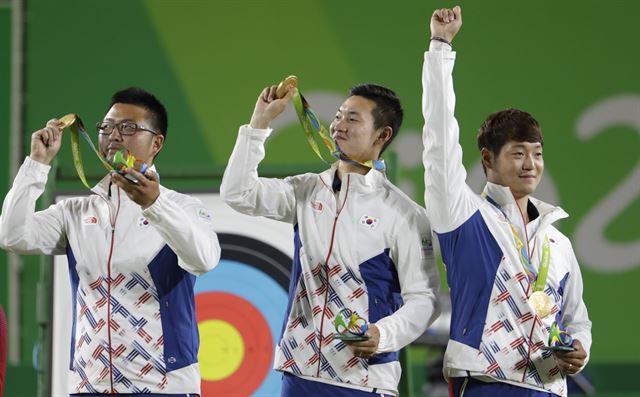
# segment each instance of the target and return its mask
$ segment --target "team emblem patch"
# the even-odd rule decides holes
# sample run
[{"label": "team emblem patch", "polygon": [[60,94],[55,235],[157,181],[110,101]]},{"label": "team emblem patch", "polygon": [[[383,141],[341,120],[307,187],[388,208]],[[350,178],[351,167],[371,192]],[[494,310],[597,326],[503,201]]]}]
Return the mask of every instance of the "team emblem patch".
[{"label": "team emblem patch", "polygon": [[82,219],[82,224],[85,225],[96,225],[98,224],[98,220],[96,216],[87,216]]},{"label": "team emblem patch", "polygon": [[202,220],[206,222],[210,222],[212,221],[212,217],[210,213],[206,208],[201,207],[197,209],[197,216]]},{"label": "team emblem patch", "polygon": [[377,227],[379,220],[380,219],[367,215],[363,215],[360,220],[361,225],[370,229],[373,230]]},{"label": "team emblem patch", "polygon": [[424,256],[432,256],[434,250],[433,243],[432,239],[430,235],[425,235],[421,237],[421,240],[422,252]]},{"label": "team emblem patch", "polygon": [[312,209],[316,212],[322,212],[324,208],[324,205],[322,201],[312,201],[311,204]]}]

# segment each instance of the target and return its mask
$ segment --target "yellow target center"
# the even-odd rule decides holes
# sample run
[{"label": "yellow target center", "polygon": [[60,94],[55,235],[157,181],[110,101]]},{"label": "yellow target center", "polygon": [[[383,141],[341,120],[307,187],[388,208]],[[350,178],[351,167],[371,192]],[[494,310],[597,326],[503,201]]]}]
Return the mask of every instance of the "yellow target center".
[{"label": "yellow target center", "polygon": [[202,379],[209,381],[217,381],[225,379],[234,373],[240,366],[243,360],[245,347],[242,337],[236,328],[224,321],[218,320],[206,320],[198,324],[201,343],[198,355]]}]

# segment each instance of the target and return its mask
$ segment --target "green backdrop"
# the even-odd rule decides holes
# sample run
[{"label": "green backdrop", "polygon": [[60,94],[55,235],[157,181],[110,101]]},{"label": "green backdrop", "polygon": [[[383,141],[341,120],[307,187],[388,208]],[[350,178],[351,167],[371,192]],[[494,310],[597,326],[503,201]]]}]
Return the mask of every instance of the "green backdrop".
[{"label": "green backdrop", "polygon": [[[141,86],[155,93],[168,106],[170,123],[166,146],[157,163],[165,184],[174,188],[196,190],[217,189],[239,125],[248,122],[259,90],[289,74],[298,74],[302,91],[313,93],[326,109],[336,109],[352,85],[371,81],[393,87],[404,102],[405,124],[391,150],[398,154],[397,183],[421,204],[423,190],[420,137],[423,120],[420,111],[422,54],[428,44],[428,22],[433,9],[457,4],[449,1],[261,1],[255,0],[183,1],[121,0],[105,2],[33,0],[27,3],[26,38],[26,109],[25,156],[31,132],[43,126],[47,120],[73,111],[81,115],[88,126],[103,118],[111,93],[126,86]],[[572,239],[583,268],[584,296],[594,325],[591,364],[604,389],[633,390],[631,381],[614,384],[599,374],[632,373],[640,369],[640,342],[635,336],[640,325],[635,308],[634,290],[640,282],[640,257],[628,257],[640,251],[640,202],[637,191],[628,186],[626,200],[617,191],[623,185],[639,181],[640,153],[640,55],[637,50],[639,1],[616,1],[515,2],[514,1],[462,1],[464,25],[453,45],[458,52],[455,81],[465,163],[471,168],[478,160],[474,133],[488,113],[507,107],[526,108],[541,122],[545,136],[546,173],[553,185],[557,202],[572,216],[561,223],[561,230]],[[270,141],[262,174],[284,175],[323,168],[306,145],[303,133],[292,123],[286,123]],[[22,340],[22,365],[29,365],[37,331],[34,316],[35,297],[29,291],[40,275],[34,260],[28,261],[23,276]],[[9,12],[3,9],[0,15],[2,51],[0,90],[0,126],[8,129],[9,45]],[[58,159],[57,188],[64,191],[80,191],[67,142]],[[0,262],[0,303],[6,306],[5,257]],[[6,167],[7,134],[2,134],[1,156]],[[606,250],[599,250],[589,233],[595,231]],[[88,167],[95,181],[100,174],[98,162]],[[6,191],[8,180],[6,173],[0,174],[0,190]],[[578,136],[589,125],[595,130],[591,138]]]}]

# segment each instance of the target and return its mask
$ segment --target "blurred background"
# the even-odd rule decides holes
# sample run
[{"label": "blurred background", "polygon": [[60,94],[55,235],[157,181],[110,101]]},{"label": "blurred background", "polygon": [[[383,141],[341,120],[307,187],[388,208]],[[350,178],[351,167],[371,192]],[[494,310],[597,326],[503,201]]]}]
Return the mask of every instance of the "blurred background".
[{"label": "blurred background", "polygon": [[[77,112],[89,127],[104,117],[112,93],[128,86],[141,86],[157,95],[169,110],[169,129],[165,146],[156,163],[166,187],[198,194],[217,211],[223,248],[223,263],[198,283],[198,307],[202,341],[203,395],[278,396],[279,376],[270,369],[272,347],[260,352],[256,340],[274,341],[284,313],[290,252],[288,226],[237,218],[219,203],[216,193],[239,126],[248,122],[259,91],[293,73],[300,78],[300,89],[327,124],[353,85],[371,81],[394,89],[403,101],[406,121],[387,155],[390,179],[423,205],[421,74],[423,53],[428,45],[430,16],[435,8],[462,5],[464,26],[453,44],[458,56],[454,73],[461,138],[471,187],[479,191],[484,182],[474,135],[487,114],[510,106],[530,111],[541,123],[545,139],[546,174],[536,196],[563,207],[571,216],[558,225],[571,240],[582,267],[585,300],[594,325],[590,364],[573,391],[600,396],[640,396],[636,375],[640,370],[638,287],[640,283],[640,57],[638,50],[640,2],[632,1],[418,1],[237,0],[193,1],[126,0],[94,1],[0,0],[0,143],[0,197],[4,197],[21,162],[29,152],[30,134],[54,117]],[[69,340],[53,334],[61,321],[53,310],[56,293],[68,287],[65,259],[11,256],[0,252],[0,303],[8,315],[9,349],[5,396],[56,396],[56,372],[69,363],[58,364],[52,346]],[[448,318],[444,319],[404,353],[403,396],[446,396],[440,365]],[[291,107],[277,121],[260,174],[279,177],[326,168],[310,150]],[[64,196],[86,194],[73,168],[69,138],[65,138],[40,207]],[[84,148],[85,166],[93,183],[102,176],[99,162]],[[242,329],[261,318],[264,333],[247,339]],[[237,320],[211,309],[229,306]],[[68,312],[69,301],[60,301],[56,309]]]}]

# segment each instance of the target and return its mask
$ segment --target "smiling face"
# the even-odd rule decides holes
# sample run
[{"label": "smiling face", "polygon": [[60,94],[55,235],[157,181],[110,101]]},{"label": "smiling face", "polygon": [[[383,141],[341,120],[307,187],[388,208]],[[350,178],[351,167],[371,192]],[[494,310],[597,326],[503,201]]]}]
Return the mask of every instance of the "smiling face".
[{"label": "smiling face", "polygon": [[[116,152],[122,148],[126,149],[138,159],[143,161],[151,166],[154,158],[160,150],[164,142],[164,138],[161,134],[155,135],[149,131],[139,130],[132,135],[122,135],[117,128],[113,128],[109,135],[99,135],[99,144],[101,153],[111,162]],[[117,124],[124,121],[134,123],[142,128],[153,130],[149,120],[149,113],[145,108],[135,105],[123,103],[115,103],[109,110],[105,116],[103,122]]]},{"label": "smiling face", "polygon": [[366,98],[359,96],[350,96],[340,107],[333,121],[330,126],[330,133],[343,152],[351,159],[363,162],[369,160],[378,159],[381,150],[384,144],[391,136],[390,127],[375,128],[375,120],[373,115],[373,111],[376,107],[375,102]]},{"label": "smiling face", "polygon": [[540,181],[544,170],[544,165],[542,144],[538,142],[526,142],[508,141],[502,147],[497,156],[484,147],[481,152],[483,163],[486,169],[487,181],[500,185],[509,187],[516,199],[519,199],[527,196],[534,192]]}]

